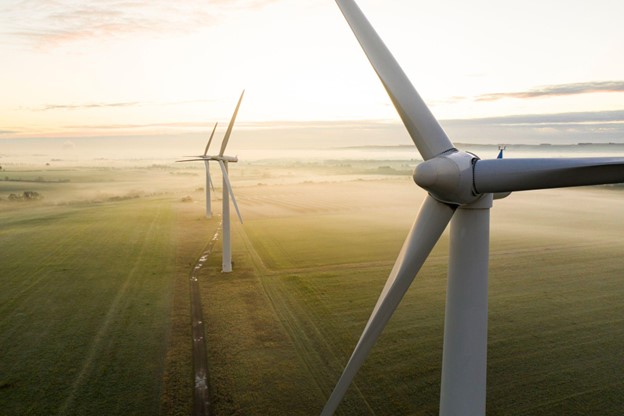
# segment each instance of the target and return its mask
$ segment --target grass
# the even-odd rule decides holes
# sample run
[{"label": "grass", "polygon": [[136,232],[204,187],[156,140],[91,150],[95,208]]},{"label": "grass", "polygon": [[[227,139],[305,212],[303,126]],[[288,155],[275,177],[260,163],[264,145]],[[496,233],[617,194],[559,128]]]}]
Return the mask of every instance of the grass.
[{"label": "grass", "polygon": [[[624,405],[624,362],[622,354],[624,313],[622,277],[624,240],[620,239],[624,213],[619,191],[585,190],[565,190],[547,193],[515,194],[508,200],[498,201],[493,211],[490,278],[490,317],[487,409],[491,415],[582,415],[586,414],[619,415]],[[407,231],[404,218],[415,210],[409,202],[400,214],[384,216],[374,208],[348,215],[312,210],[288,216],[249,219],[243,228],[236,228],[240,246],[235,256],[237,271],[230,277],[210,277],[206,295],[211,301],[210,318],[215,381],[224,400],[216,414],[266,414],[267,402],[275,409],[271,414],[318,414],[340,374],[368,318]],[[438,409],[448,242],[444,235],[356,378],[337,414],[437,415]],[[276,367],[281,375],[288,374],[293,386],[273,379]],[[252,374],[260,381],[247,385],[244,380]],[[293,403],[288,392],[301,399]]]},{"label": "grass", "polygon": [[[218,225],[218,220],[206,221],[199,205],[180,202],[188,179],[181,180],[164,169],[118,169],[78,168],[7,172],[6,176],[44,178],[41,182],[0,182],[0,224],[0,279],[3,288],[0,297],[0,414],[15,415],[79,414],[136,415],[188,415],[192,406],[193,375],[192,370],[189,291],[189,272]],[[46,199],[36,202],[8,202],[7,193],[34,189],[42,193]],[[186,192],[197,187],[191,184]]]},{"label": "grass", "polygon": [[0,211],[0,273],[3,289],[0,293],[0,410],[7,415],[92,414],[95,408],[99,414],[158,414],[169,329],[175,258],[173,231],[175,218],[170,199],[142,198],[113,203],[60,205],[20,204],[20,208]]},{"label": "grass", "polygon": [[[181,204],[180,196],[190,194],[199,200],[202,177],[177,177],[162,169],[96,170],[30,171],[31,176],[70,179],[68,183],[0,182],[0,195],[34,189],[46,197],[39,203],[0,203],[0,397],[0,414],[120,414],[189,415],[193,384],[188,289],[188,275],[218,224],[202,218],[202,204]],[[218,245],[200,275],[209,357],[209,377],[214,415],[318,415],[339,376],[365,324],[423,197],[408,180],[398,178],[281,184],[279,176],[266,186],[255,186],[259,178],[241,175],[249,185],[235,187],[246,225],[233,224],[234,274],[220,274],[221,253]],[[619,190],[591,190],[518,193],[497,203],[492,211],[488,393],[488,415],[619,415],[624,407],[624,363],[621,346],[624,342],[621,226],[624,221],[624,203]],[[446,234],[439,242],[357,376],[337,414],[434,415],[438,410],[448,240]]]}]

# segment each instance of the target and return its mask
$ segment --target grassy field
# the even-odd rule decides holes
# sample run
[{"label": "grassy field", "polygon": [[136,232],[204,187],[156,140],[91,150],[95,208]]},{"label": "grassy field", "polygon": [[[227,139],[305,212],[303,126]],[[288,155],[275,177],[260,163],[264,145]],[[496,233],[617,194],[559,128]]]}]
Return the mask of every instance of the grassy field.
[{"label": "grassy field", "polygon": [[[244,212],[250,212],[244,227],[237,227],[237,272],[227,278],[213,274],[207,282],[208,309],[215,385],[220,385],[218,414],[317,414],[340,374],[364,326],[423,196],[406,180],[310,184],[247,191],[239,198]],[[624,268],[621,226],[624,222],[624,201],[620,190],[584,189],[515,194],[497,202],[492,214],[488,396],[488,415],[577,415],[594,414],[619,415],[624,407],[623,356],[624,287],[621,280]],[[435,415],[438,409],[448,237],[444,235],[368,359],[338,412],[347,415],[370,414],[385,415],[408,414]],[[389,208],[384,201],[394,201]]]},{"label": "grassy field", "polygon": [[[181,184],[179,178],[159,168],[101,169],[86,168],[2,172],[12,180],[0,182],[0,277],[2,284],[0,300],[0,415],[96,414],[120,415],[189,414],[192,383],[190,327],[188,323],[188,271],[206,243],[205,236],[213,232],[218,222],[206,222],[197,204],[184,204],[172,189]],[[7,201],[7,194],[37,191],[45,197],[40,201]]]},{"label": "grassy field", "polygon": [[160,386],[152,380],[161,376],[169,317],[173,251],[171,242],[172,212],[165,202],[158,199],[98,206],[25,210],[4,215],[0,243],[3,290],[1,294],[0,326],[2,358],[2,388],[0,408],[8,414],[88,414],[94,407],[116,415],[123,412],[148,414],[157,411]]},{"label": "grassy field", "polygon": [[[202,168],[149,166],[114,169],[57,169],[7,172],[10,181],[0,181],[0,355],[0,415],[99,414],[188,415],[191,407],[192,377],[188,276],[219,222],[203,218]],[[339,376],[365,324],[424,196],[408,177],[378,174],[370,162],[366,176],[358,173],[361,166],[327,168],[289,166],[238,165],[231,176],[245,225],[233,224],[234,273],[222,275],[219,244],[200,274],[214,415],[318,415]],[[624,193],[620,190],[589,188],[515,194],[496,203],[492,213],[488,395],[488,415],[619,415],[624,407],[624,312],[623,297],[624,245],[621,229],[624,219]],[[443,236],[378,342],[338,411],[344,415],[437,415],[439,390],[448,240]],[[30,190],[44,194],[43,201],[7,202],[8,193]],[[218,190],[212,208],[220,212]],[[179,202],[189,194],[195,203]]]}]

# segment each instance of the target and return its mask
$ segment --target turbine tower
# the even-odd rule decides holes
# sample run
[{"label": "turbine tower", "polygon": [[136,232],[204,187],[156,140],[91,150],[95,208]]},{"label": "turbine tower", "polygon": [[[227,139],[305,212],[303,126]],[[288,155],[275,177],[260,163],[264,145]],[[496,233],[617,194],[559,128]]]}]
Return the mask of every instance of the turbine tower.
[{"label": "turbine tower", "polygon": [[424,161],[416,167],[413,176],[416,184],[425,189],[428,193],[361,336],[321,415],[331,415],[336,410],[354,377],[432,249],[449,223],[451,224],[447,297],[446,302],[440,406],[440,415],[485,415],[486,389],[487,315],[487,290],[490,210],[493,200],[514,191],[624,182],[624,158],[522,159],[502,159],[481,160],[475,155],[456,149],[416,91],[399,65],[353,0],[335,0],[386,90]]},{"label": "turbine tower", "polygon": [[211,156],[207,154],[216,126],[214,128],[203,155],[195,156],[189,156],[194,158],[192,159],[181,160],[177,162],[204,161],[206,168],[206,187],[207,191],[206,196],[207,200],[206,205],[207,217],[210,205],[210,194],[208,190],[208,184],[212,185],[212,182],[209,171],[209,161],[217,161],[221,169],[223,178],[222,197],[222,225],[223,233],[222,244],[223,248],[222,263],[222,272],[228,273],[232,271],[231,251],[230,218],[230,209],[229,198],[231,197],[234,206],[239,219],[242,225],[243,221],[229,180],[228,171],[228,163],[234,163],[238,162],[237,156],[225,156],[225,152],[245,91],[243,90],[239,99],[232,117],[229,124],[222,142],[219,154]]},{"label": "turbine tower", "polygon": [[210,156],[206,155],[208,151],[216,130],[218,123],[215,123],[213,129],[206,146],[203,155],[185,156],[186,157],[201,158],[198,160],[203,160],[205,164],[206,174],[205,196],[206,218],[212,218],[211,200],[211,196],[210,187],[214,191],[214,186],[212,181],[209,168],[209,164]]}]

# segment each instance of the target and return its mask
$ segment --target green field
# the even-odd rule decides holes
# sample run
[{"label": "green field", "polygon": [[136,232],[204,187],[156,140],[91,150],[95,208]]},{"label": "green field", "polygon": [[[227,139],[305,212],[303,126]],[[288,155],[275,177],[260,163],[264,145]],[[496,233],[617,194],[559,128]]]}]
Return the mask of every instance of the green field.
[{"label": "green field", "polygon": [[[2,287],[0,301],[0,415],[95,414],[120,415],[189,414],[192,383],[190,349],[191,339],[188,324],[188,271],[206,243],[205,236],[213,232],[217,223],[204,221],[201,214],[170,192],[171,179],[168,173],[145,169],[126,170],[74,169],[5,173],[21,180],[0,182],[0,278]],[[7,201],[7,193],[20,193],[27,190],[39,192],[45,198],[40,201]]]},{"label": "green field", "polygon": [[[218,220],[204,220],[201,168],[149,168],[48,170],[9,172],[22,181],[0,181],[0,415],[88,414],[189,415],[193,389],[188,275],[218,226]],[[245,224],[233,226],[234,273],[222,275],[219,244],[200,275],[214,415],[318,415],[355,345],[424,196],[408,178],[378,175],[354,178],[352,172],[311,172],[305,179],[293,180],[291,167],[237,167],[234,186]],[[624,407],[624,310],[623,299],[624,249],[621,228],[624,221],[624,194],[618,189],[588,188],[515,194],[496,203],[492,213],[488,395],[488,415],[619,415]],[[438,407],[448,240],[444,234],[372,352],[338,411],[344,415],[436,415]],[[8,192],[40,191],[43,201],[7,202]],[[220,212],[218,189],[213,208]],[[179,202],[189,194],[195,203]]]},{"label": "green field", "polygon": [[[331,184],[333,203],[307,212],[291,205],[290,214],[277,217],[257,215],[238,228],[238,274],[225,278],[211,274],[205,294],[213,308],[208,308],[214,357],[213,376],[221,398],[217,414],[318,414],[356,343],[417,210],[411,202],[419,196],[408,196],[384,214],[380,200],[371,200],[367,208],[360,205],[358,186],[379,197],[392,186],[403,188],[401,181]],[[624,241],[621,237],[624,212],[621,190],[583,189],[518,194],[497,203],[492,215],[488,397],[488,414],[497,415],[619,415],[624,407],[624,350],[623,259]],[[443,237],[373,350],[339,410],[339,414],[354,415],[437,414],[438,409],[447,255],[447,236]],[[278,189],[272,196],[277,206],[286,202]],[[342,212],[352,200],[354,209],[348,214]],[[313,184],[299,192],[313,194]],[[285,336],[293,347],[287,349]],[[252,373],[256,382],[248,382]]]},{"label": "green field", "polygon": [[171,305],[170,293],[175,255],[171,237],[173,222],[172,209],[165,200],[152,199],[104,205],[25,209],[2,214],[2,231],[0,235],[2,290],[0,294],[0,347],[2,355],[0,406],[5,414],[90,414],[94,408],[109,414],[155,414],[158,410],[161,386],[152,380],[161,378]]}]

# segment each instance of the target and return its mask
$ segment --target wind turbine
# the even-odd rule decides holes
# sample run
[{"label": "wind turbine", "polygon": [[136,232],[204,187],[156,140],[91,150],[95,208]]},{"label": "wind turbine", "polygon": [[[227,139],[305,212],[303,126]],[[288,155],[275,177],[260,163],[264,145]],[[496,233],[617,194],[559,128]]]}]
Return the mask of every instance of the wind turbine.
[{"label": "wind turbine", "polygon": [[[191,159],[194,160],[203,160],[205,164],[206,173],[205,198],[206,218],[212,218],[211,200],[211,196],[210,187],[214,191],[214,186],[211,177],[209,167],[209,162],[210,158],[207,154],[218,124],[218,121],[214,126],[204,151],[203,155],[187,156],[185,157],[190,157],[199,158],[201,159]],[[183,161],[177,161],[180,162],[185,162],[189,160],[185,160]]]},{"label": "wind turbine", "polygon": [[441,415],[485,415],[486,389],[487,315],[487,287],[489,244],[489,213],[494,199],[515,191],[624,182],[624,158],[522,159],[502,159],[481,160],[475,155],[456,149],[416,91],[399,65],[359,8],[353,0],[335,0],[386,90],[424,161],[415,168],[413,178],[428,194],[412,227],[362,334],[321,415],[331,415],[336,410],[354,377],[415,277],[449,222],[451,223],[448,281],[445,315],[440,411]]},{"label": "wind turbine", "polygon": [[[205,150],[204,154],[199,156],[189,156],[195,158],[178,161],[180,162],[199,161],[204,161],[206,166],[206,189],[208,189],[208,183],[212,184],[208,166],[210,161],[217,161],[221,169],[223,179],[222,218],[223,239],[222,272],[232,272],[231,249],[230,220],[230,212],[229,199],[230,195],[238,217],[242,225],[243,221],[229,180],[228,171],[228,163],[234,163],[238,162],[237,156],[228,156],[224,155],[225,150],[229,141],[232,131],[245,91],[243,90],[237,104],[234,112],[227,129],[218,155],[207,155],[208,149],[213,136],[211,136]],[[207,190],[206,197],[207,198],[206,207],[208,217],[210,193]],[[213,135],[216,128],[216,123],[213,129]]]}]

